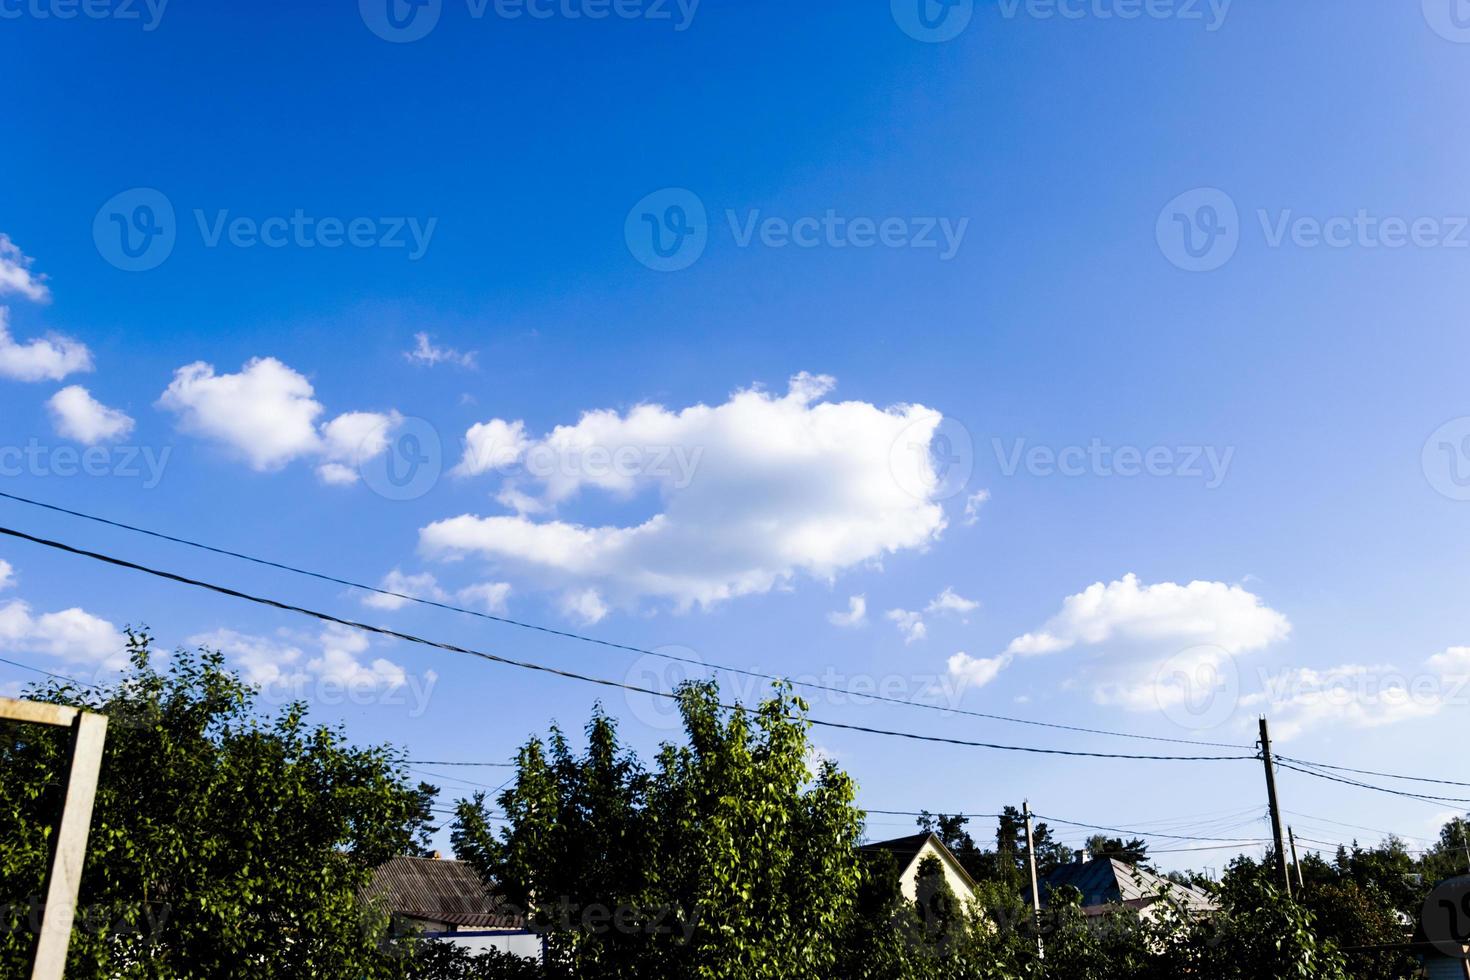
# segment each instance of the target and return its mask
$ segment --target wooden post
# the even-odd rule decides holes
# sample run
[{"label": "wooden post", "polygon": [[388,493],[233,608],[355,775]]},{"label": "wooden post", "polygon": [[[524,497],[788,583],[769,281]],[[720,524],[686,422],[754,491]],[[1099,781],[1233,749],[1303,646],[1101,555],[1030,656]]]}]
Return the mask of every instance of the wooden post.
[{"label": "wooden post", "polygon": [[1023,800],[1023,810],[1033,906],[1033,921],[1036,934],[1036,940],[1039,959],[1044,959],[1044,949],[1041,931],[1041,919],[1038,878],[1029,801]]},{"label": "wooden post", "polygon": [[1259,719],[1259,729],[1261,756],[1264,764],[1268,798],[1269,813],[1272,827],[1277,866],[1287,897],[1291,896],[1291,884],[1286,855],[1286,844],[1278,801],[1273,768],[1267,719],[1263,714]]},{"label": "wooden post", "polygon": [[1304,893],[1304,883],[1300,861],[1298,857],[1293,830],[1289,825],[1287,831],[1291,854],[1291,860],[1296,872],[1296,877],[1298,892],[1299,894]]},{"label": "wooden post", "polygon": [[71,728],[69,761],[63,782],[65,786],[61,816],[53,838],[50,862],[43,891],[44,903],[29,976],[31,980],[62,980],[76,908],[105,740],[107,716],[64,706],[0,698],[0,719]]}]

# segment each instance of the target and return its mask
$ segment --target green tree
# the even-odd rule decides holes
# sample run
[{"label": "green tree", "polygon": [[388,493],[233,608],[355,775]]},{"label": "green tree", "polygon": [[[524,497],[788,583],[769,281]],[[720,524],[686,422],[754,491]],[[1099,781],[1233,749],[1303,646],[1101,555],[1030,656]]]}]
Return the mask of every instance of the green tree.
[{"label": "green tree", "polygon": [[1121,838],[1107,836],[1103,834],[1094,834],[1086,841],[1086,848],[1091,857],[1107,857],[1116,859],[1133,866],[1145,865],[1147,860],[1147,843],[1141,839],[1133,838],[1125,841]]},{"label": "green tree", "polygon": [[[1315,916],[1317,934],[1341,947],[1361,947],[1400,943],[1406,938],[1389,900],[1374,885],[1363,886],[1352,880],[1314,883],[1305,888],[1300,900]],[[1415,962],[1403,953],[1382,952],[1373,954],[1353,953],[1351,960],[1353,976],[1359,980],[1395,980],[1413,975]]]},{"label": "green tree", "polygon": [[[26,692],[29,698],[106,713],[109,726],[66,976],[72,978],[367,977],[393,977],[403,967],[397,948],[385,948],[382,917],[356,898],[376,863],[422,846],[432,787],[408,787],[399,756],[388,747],[352,748],[339,729],[308,725],[304,705],[290,705],[272,718],[255,713],[253,690],[227,671],[218,653],[179,651],[164,674],[152,668],[147,633],[130,634],[131,670],[114,686],[92,691],[56,682]],[[13,909],[11,927],[0,933],[0,975],[20,976],[34,938],[28,922],[43,876],[51,827],[59,811],[59,786],[65,766],[66,733],[32,726],[0,725],[0,889],[0,903]]]},{"label": "green tree", "polygon": [[829,761],[812,774],[804,703],[782,688],[754,710],[723,708],[713,684],[689,684],[677,693],[687,743],[665,744],[649,770],[618,743],[614,722],[598,711],[587,727],[588,750],[577,757],[557,729],[546,744],[535,738],[520,751],[516,783],[498,798],[510,826],[494,836],[489,830],[482,797],[460,802],[454,833],[456,853],[526,906],[534,924],[547,931],[550,971],[580,977],[778,978],[832,975],[852,929],[861,870],[856,849],[862,823],[851,780]]}]

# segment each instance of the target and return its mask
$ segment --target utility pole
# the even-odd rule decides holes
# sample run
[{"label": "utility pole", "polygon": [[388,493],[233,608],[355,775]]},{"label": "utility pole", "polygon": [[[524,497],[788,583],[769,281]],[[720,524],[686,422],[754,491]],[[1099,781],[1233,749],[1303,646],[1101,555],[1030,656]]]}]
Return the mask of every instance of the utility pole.
[{"label": "utility pole", "polygon": [[1460,834],[1465,851],[1467,863],[1467,870],[1470,870],[1470,839],[1467,839],[1466,830],[1466,819],[1460,818],[1458,822]]},{"label": "utility pole", "polygon": [[1029,806],[1029,801],[1023,799],[1023,810],[1033,909],[1033,921],[1039,959],[1044,959],[1044,949],[1041,931],[1041,920],[1038,879],[1032,825],[1032,816]]},{"label": "utility pole", "polygon": [[1297,853],[1293,829],[1289,825],[1287,828],[1288,839],[1290,843],[1291,859],[1296,871],[1297,888],[1299,893],[1304,893],[1304,885],[1301,865]]},{"label": "utility pole", "polygon": [[1259,732],[1261,755],[1264,764],[1270,820],[1271,820],[1277,865],[1287,896],[1291,896],[1291,882],[1288,870],[1281,815],[1277,795],[1267,719],[1263,714],[1259,719]]}]

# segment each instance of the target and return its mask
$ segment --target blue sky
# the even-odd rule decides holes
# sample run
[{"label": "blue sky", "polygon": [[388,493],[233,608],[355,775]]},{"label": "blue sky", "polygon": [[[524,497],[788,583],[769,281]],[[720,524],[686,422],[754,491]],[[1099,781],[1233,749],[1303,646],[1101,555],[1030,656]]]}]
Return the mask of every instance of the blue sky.
[{"label": "blue sky", "polygon": [[[1255,713],[1267,710],[1289,754],[1347,765],[1456,779],[1470,662],[1465,563],[1470,469],[1464,139],[1458,130],[1470,45],[1445,4],[999,3],[927,8],[942,42],[898,2],[808,8],[771,2],[627,3],[598,20],[596,2],[477,6],[442,0],[403,39],[368,0],[234,11],[179,1],[63,19],[60,0],[1,3],[0,50],[15,85],[0,123],[0,304],[9,310],[0,385],[5,490],[375,584],[396,570],[409,588],[598,638],[771,672],[890,680],[907,698],[937,680],[970,682],[946,702],[973,710],[1161,736],[1251,742]],[[170,646],[209,636],[246,669],[293,678],[358,739],[405,743],[415,758],[498,760],[552,719],[578,728],[599,696],[644,750],[669,733],[649,702],[408,646],[323,635],[309,623],[14,544],[0,546],[14,579],[0,595],[0,657],[79,676],[104,670],[112,628],[145,622]],[[990,812],[1028,796],[1038,811],[1079,821],[1262,837],[1266,826],[1220,818],[1264,801],[1259,766],[1026,757],[819,729],[815,740],[858,778],[865,806]],[[408,631],[603,676],[668,684],[657,662],[425,608],[376,609],[358,594],[3,502],[3,523]],[[1281,792],[1306,837],[1345,840],[1320,817],[1426,835],[1454,808],[1353,790],[1286,773]],[[1152,743],[1054,732],[902,707],[816,699],[814,716],[964,739],[1148,753]],[[1197,717],[1169,680],[1174,669],[1223,671],[1229,705]],[[637,451],[632,474],[611,477],[567,444]],[[407,454],[431,457],[407,500],[380,477]],[[484,473],[463,458],[474,425],[498,456]],[[377,686],[350,704],[323,687],[336,677]],[[61,475],[89,443],[106,475]],[[1166,865],[1222,865],[1229,851],[1171,855]],[[902,818],[874,818],[873,835],[904,832]],[[7,691],[35,676],[0,664]],[[867,615],[837,625],[858,595]]]}]

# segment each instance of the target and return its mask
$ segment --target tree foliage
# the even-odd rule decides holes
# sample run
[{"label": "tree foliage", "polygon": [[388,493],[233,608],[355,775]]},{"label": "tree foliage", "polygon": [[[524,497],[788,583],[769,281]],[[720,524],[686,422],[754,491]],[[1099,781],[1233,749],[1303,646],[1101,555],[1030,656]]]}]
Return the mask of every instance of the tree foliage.
[{"label": "tree foliage", "polygon": [[[150,637],[130,634],[131,669],[116,686],[92,691],[56,682],[29,691],[27,697],[106,713],[109,724],[67,973],[68,978],[354,977],[388,977],[402,969],[401,958],[380,944],[382,918],[356,898],[376,863],[420,847],[432,788],[408,786],[396,753],[387,747],[353,748],[339,729],[309,725],[304,706],[293,703],[272,718],[256,714],[253,690],[225,670],[218,653],[180,651],[162,673],[150,663]],[[0,975],[21,976],[32,947],[51,830],[58,816],[68,733],[35,725],[0,725],[0,898],[10,915],[0,939]]]},{"label": "tree foliage", "polygon": [[578,757],[557,728],[546,743],[534,738],[519,752],[517,781],[498,800],[511,825],[498,836],[490,834],[482,796],[459,804],[454,836],[456,852],[526,908],[533,923],[546,932],[550,973],[578,977],[777,978],[832,975],[852,920],[861,868],[855,849],[861,828],[851,780],[829,761],[812,774],[804,704],[784,690],[752,711],[723,709],[712,684],[681,687],[678,701],[688,743],[664,745],[649,769],[619,744],[614,722],[599,711],[586,727],[587,750]]}]

